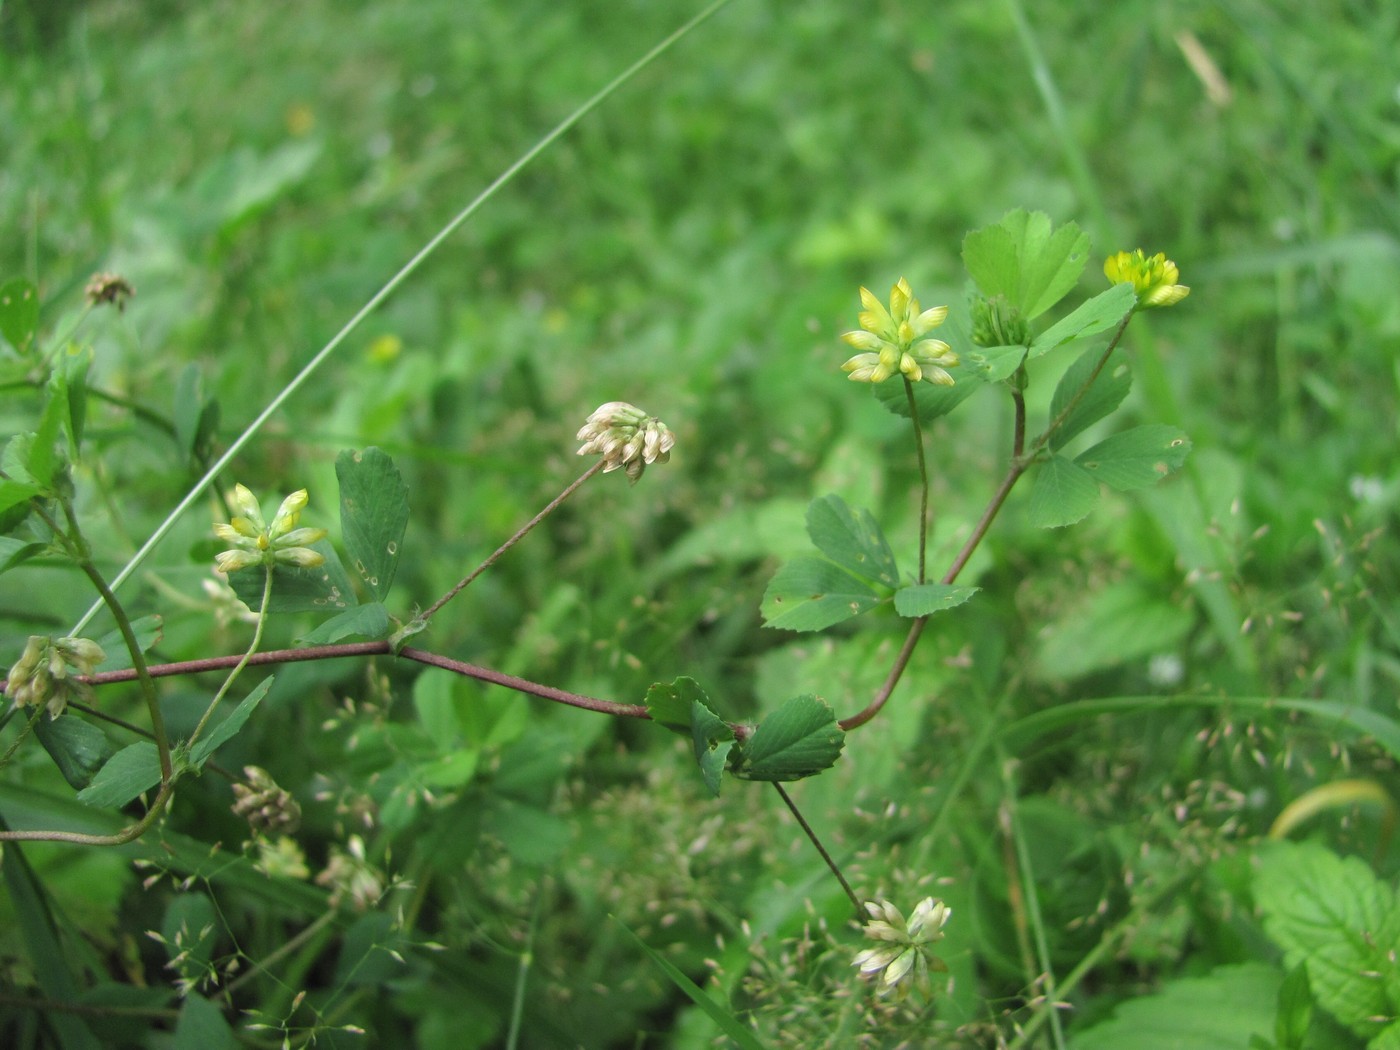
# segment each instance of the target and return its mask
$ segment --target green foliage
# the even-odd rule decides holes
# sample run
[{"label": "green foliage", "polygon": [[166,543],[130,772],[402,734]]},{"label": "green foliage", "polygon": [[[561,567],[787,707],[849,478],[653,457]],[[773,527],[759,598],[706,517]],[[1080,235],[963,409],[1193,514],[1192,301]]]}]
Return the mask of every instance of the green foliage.
[{"label": "green foliage", "polygon": [[1002,296],[1027,320],[1033,320],[1059,302],[1076,284],[1088,257],[1089,237],[1072,222],[1053,228],[1050,217],[1043,213],[1018,209],[1008,213],[998,224],[969,233],[963,241],[963,260],[971,277],[987,298]]},{"label": "green foliage", "polygon": [[1400,942],[1400,907],[1393,887],[1381,881],[1357,858],[1344,858],[1317,844],[1278,843],[1260,851],[1254,891],[1267,933],[1282,949],[1289,968],[1304,967],[1316,1002],[1372,1046],[1395,1037],[1397,1026],[1393,1019],[1400,1011],[1400,964],[1393,947]]}]

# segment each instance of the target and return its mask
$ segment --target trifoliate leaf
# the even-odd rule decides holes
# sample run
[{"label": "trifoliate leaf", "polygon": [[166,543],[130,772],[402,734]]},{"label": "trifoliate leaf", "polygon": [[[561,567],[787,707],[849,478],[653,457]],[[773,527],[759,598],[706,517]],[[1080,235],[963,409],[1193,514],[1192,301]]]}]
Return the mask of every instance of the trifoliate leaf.
[{"label": "trifoliate leaf", "polygon": [[1128,491],[1149,486],[1169,475],[1181,466],[1190,450],[1191,442],[1182,430],[1166,425],[1145,425],[1117,434],[1092,447],[1074,460],[1099,481],[1119,491]]},{"label": "trifoliate leaf", "polygon": [[898,572],[894,556],[880,527],[867,509],[851,509],[838,495],[828,495],[812,501],[807,510],[807,530],[815,546],[834,562],[860,578],[889,587],[897,586]]},{"label": "trifoliate leaf", "polygon": [[1066,526],[1080,521],[1092,510],[1098,499],[1098,487],[1093,477],[1085,470],[1064,456],[1054,455],[1039,464],[1030,497],[1029,518],[1036,527],[1051,528]]},{"label": "trifoliate leaf", "polygon": [[380,449],[372,447],[359,452],[344,451],[336,459],[336,472],[339,483],[342,536],[351,566],[373,599],[382,601],[390,589],[399,561],[409,512],[407,487],[391,458]]},{"label": "trifoliate leaf", "polygon": [[1027,320],[1033,319],[1056,303],[1073,288],[1087,260],[1090,239],[1072,222],[1053,229],[1048,215],[1019,209],[1008,213],[999,223],[969,233],[963,242],[963,258],[966,267],[982,294],[990,299],[1000,294]]},{"label": "trifoliate leaf", "polygon": [[768,781],[790,781],[817,774],[832,766],[839,757],[844,745],[844,734],[832,709],[817,696],[806,694],[789,699],[762,721],[744,743],[734,770],[735,775],[745,779]]},{"label": "trifoliate leaf", "polygon": [[902,588],[895,593],[894,604],[899,615],[906,617],[918,617],[953,608],[966,602],[979,588],[954,586],[937,583],[924,583]]},{"label": "trifoliate leaf", "polygon": [[830,561],[801,555],[780,568],[766,589],[761,609],[767,627],[799,631],[821,630],[867,611],[881,600],[868,583],[855,577]]},{"label": "trifoliate leaf", "polygon": [[299,640],[301,644],[310,645],[332,644],[347,637],[355,636],[375,640],[388,636],[390,624],[389,612],[382,603],[372,601],[352,608],[325,622]]},{"label": "trifoliate leaf", "polygon": [[1102,368],[1082,397],[1075,398],[1089,380],[1102,355],[1102,349],[1094,348],[1084,353],[1063,375],[1052,398],[1050,417],[1052,421],[1058,419],[1070,404],[1074,406],[1051,437],[1050,448],[1057,452],[1072,438],[1116,409],[1131,389],[1131,373],[1125,363],[1115,367],[1111,361]]}]

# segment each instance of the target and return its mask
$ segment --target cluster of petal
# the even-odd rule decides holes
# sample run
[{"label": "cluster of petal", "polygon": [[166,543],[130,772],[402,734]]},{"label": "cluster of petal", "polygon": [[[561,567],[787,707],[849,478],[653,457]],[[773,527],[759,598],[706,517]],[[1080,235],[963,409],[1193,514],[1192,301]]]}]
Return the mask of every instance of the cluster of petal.
[{"label": "cluster of petal", "polygon": [[879,975],[875,993],[882,997],[894,992],[902,999],[915,986],[927,992],[930,971],[947,969],[942,960],[931,954],[928,947],[944,936],[943,929],[952,911],[943,901],[929,897],[919,903],[907,923],[902,914],[890,901],[869,901],[865,905],[872,918],[864,926],[865,937],[878,942],[877,946],[863,950],[854,957],[853,964],[866,976]]},{"label": "cluster of petal", "polygon": [[324,556],[308,547],[326,536],[326,530],[317,528],[296,528],[300,514],[307,504],[308,496],[305,488],[293,493],[284,499],[270,526],[265,523],[256,497],[242,484],[234,486],[233,506],[238,513],[230,523],[219,523],[214,526],[215,535],[221,540],[233,544],[233,548],[216,555],[216,569],[226,574],[257,565],[273,566],[278,564],[303,568],[316,567],[324,562]]},{"label": "cluster of petal", "polygon": [[1108,258],[1104,265],[1104,274],[1112,284],[1132,283],[1138,299],[1137,309],[1171,306],[1189,295],[1189,287],[1178,283],[1179,273],[1177,266],[1160,252],[1148,258],[1140,248],[1132,252],[1122,251]]},{"label": "cluster of petal", "polygon": [[945,306],[922,311],[907,281],[902,276],[892,289],[888,310],[866,287],[859,288],[863,309],[858,318],[860,330],[844,333],[842,339],[860,352],[841,365],[852,381],[878,383],[899,372],[911,382],[925,381],[939,385],[953,385],[954,379],[945,369],[958,364],[958,358],[946,342],[922,336],[945,321],[949,309]]},{"label": "cluster of petal", "polygon": [[675,442],[674,435],[664,423],[633,405],[623,402],[608,402],[594,411],[575,437],[585,443],[578,450],[578,455],[598,454],[603,457],[605,473],[624,467],[630,481],[636,483],[648,465],[667,462]]},{"label": "cluster of petal", "polygon": [[261,768],[249,765],[244,767],[245,782],[231,785],[235,800],[232,809],[233,813],[247,820],[252,830],[258,834],[294,832],[300,824],[301,812],[299,805],[289,792],[279,786],[268,772]]},{"label": "cluster of petal", "polygon": [[85,694],[85,686],[73,679],[73,672],[83,676],[91,675],[98,664],[105,660],[105,653],[97,643],[85,638],[64,637],[55,639],[47,636],[31,636],[20,659],[8,671],[5,693],[20,707],[44,704],[51,719],[62,715],[71,697]]},{"label": "cluster of petal", "polygon": [[327,866],[315,877],[316,884],[329,888],[332,907],[347,901],[358,911],[364,911],[377,903],[384,893],[385,878],[367,859],[363,839],[357,835],[350,835],[345,848],[333,844]]}]

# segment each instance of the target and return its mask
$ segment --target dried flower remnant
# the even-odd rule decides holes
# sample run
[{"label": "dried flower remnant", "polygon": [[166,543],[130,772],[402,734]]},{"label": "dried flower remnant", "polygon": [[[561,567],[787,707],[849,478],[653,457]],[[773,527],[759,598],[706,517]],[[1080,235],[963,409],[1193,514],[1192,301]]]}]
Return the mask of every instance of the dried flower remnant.
[{"label": "dried flower remnant", "polygon": [[84,290],[85,296],[92,305],[115,305],[119,312],[124,311],[127,300],[136,294],[133,286],[124,278],[117,274],[106,272],[98,272],[90,278]]},{"label": "dried flower remnant", "polygon": [[97,643],[85,638],[63,637],[55,639],[47,636],[31,636],[20,658],[8,672],[5,692],[20,707],[44,704],[51,720],[63,714],[70,699],[87,695],[87,687],[72,676],[73,670],[82,676],[92,675],[97,665],[105,659],[105,653]]},{"label": "dried flower remnant", "polygon": [[624,467],[630,482],[636,483],[648,465],[667,462],[675,442],[674,435],[663,422],[627,402],[608,402],[594,411],[575,437],[584,442],[577,455],[597,454],[603,457],[605,473]]},{"label": "dried flower remnant", "polygon": [[943,901],[930,897],[919,902],[907,923],[899,909],[887,900],[869,901],[865,905],[872,918],[865,924],[864,935],[879,945],[859,952],[851,962],[867,977],[879,974],[875,993],[882,997],[893,993],[902,1000],[915,986],[926,995],[930,987],[929,970],[946,970],[946,964],[929,950],[929,946],[944,937],[943,929],[952,911]]},{"label": "dried flower remnant", "polygon": [[246,783],[236,783],[231,787],[236,800],[232,807],[233,812],[247,821],[254,832],[260,834],[294,832],[300,824],[301,812],[299,805],[289,792],[277,785],[269,773],[257,766],[245,766],[244,771]]}]

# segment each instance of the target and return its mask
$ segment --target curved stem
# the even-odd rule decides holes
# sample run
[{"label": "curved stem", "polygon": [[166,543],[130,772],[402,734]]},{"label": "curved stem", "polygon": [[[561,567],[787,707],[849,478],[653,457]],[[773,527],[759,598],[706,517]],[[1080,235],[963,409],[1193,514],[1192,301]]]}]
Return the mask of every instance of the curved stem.
[{"label": "curved stem", "polygon": [[921,484],[921,496],[919,526],[918,571],[917,583],[923,584],[926,580],[926,557],[929,526],[929,485],[922,429],[912,383],[907,376],[902,375],[915,438],[916,452]]},{"label": "curved stem", "polygon": [[186,742],[186,746],[192,746],[204,729],[209,720],[234,682],[259,648],[268,613],[268,605],[271,596],[274,574],[271,564],[264,566],[265,572],[264,587],[253,637],[248,648],[230,672],[210,703]]}]

